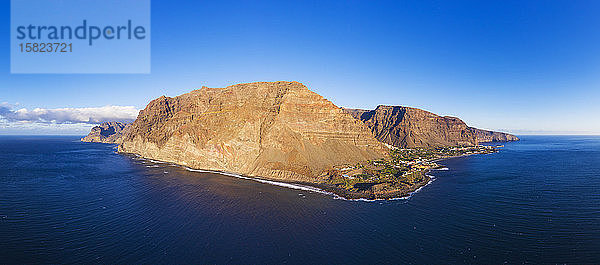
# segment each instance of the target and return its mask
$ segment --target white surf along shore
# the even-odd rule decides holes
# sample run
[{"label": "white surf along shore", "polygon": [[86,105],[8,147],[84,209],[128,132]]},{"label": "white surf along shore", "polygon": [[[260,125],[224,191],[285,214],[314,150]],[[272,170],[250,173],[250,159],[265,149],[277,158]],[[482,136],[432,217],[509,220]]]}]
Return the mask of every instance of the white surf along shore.
[{"label": "white surf along shore", "polygon": [[[349,201],[378,202],[380,201],[407,200],[427,186],[431,184],[435,180],[435,176],[427,175],[430,179],[428,183],[409,193],[407,196],[389,199],[367,199],[363,198],[355,199],[350,199],[342,197],[334,193],[323,190],[318,188],[305,185],[295,184],[263,179],[245,176],[238,174],[229,172],[195,169],[169,162],[160,161],[146,158],[136,154],[134,154],[136,160],[146,161],[156,164],[145,167],[152,168],[160,167],[157,164],[164,164],[172,166],[179,167],[191,172],[208,173],[218,174],[241,179],[254,181],[266,184],[298,190],[319,193],[332,196],[335,199]],[[448,170],[446,167],[434,170]]]}]

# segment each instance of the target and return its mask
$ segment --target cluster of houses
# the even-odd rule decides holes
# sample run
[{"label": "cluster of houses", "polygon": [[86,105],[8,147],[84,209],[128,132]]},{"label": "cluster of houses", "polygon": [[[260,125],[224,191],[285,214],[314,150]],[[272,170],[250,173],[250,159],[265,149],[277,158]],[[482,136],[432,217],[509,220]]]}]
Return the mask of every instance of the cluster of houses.
[{"label": "cluster of houses", "polygon": [[[441,148],[434,151],[433,157],[430,156],[432,150],[406,149],[395,148],[395,150],[402,152],[408,152],[414,154],[409,156],[415,158],[413,159],[402,160],[404,159],[397,160],[400,164],[390,165],[398,169],[409,169],[403,174],[408,174],[415,171],[436,168],[440,166],[431,160],[437,158],[441,158],[459,155],[466,155],[493,152],[500,146],[494,146],[480,145],[478,146],[473,146],[451,147]],[[355,179],[357,175],[359,176],[364,174],[363,166],[357,165],[356,166],[350,165],[346,165],[336,168],[342,177],[349,179]],[[381,160],[371,161],[371,165],[377,168],[391,166],[384,161]],[[428,152],[428,154],[423,153],[419,153],[419,151]],[[424,158],[429,157],[430,159]]]}]

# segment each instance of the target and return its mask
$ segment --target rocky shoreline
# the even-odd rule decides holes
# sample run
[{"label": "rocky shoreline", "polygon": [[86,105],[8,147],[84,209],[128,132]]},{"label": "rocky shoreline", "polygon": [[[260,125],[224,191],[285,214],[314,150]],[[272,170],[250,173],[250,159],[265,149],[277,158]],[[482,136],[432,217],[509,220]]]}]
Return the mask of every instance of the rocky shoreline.
[{"label": "rocky shoreline", "polygon": [[[364,191],[359,191],[349,190],[331,183],[323,183],[300,181],[288,181],[280,179],[257,176],[253,176],[231,172],[198,168],[195,168],[169,161],[163,161],[152,158],[148,158],[136,153],[124,152],[117,149],[117,153],[128,156],[140,158],[157,163],[165,163],[178,166],[184,168],[189,171],[213,173],[227,176],[256,181],[267,184],[285,187],[293,189],[306,190],[332,195],[334,198],[352,201],[374,201],[387,200],[408,199],[414,193],[433,182],[434,179],[428,174],[433,170],[443,168],[443,166],[435,163],[450,159],[480,154],[488,154],[498,152],[497,147],[493,147],[490,152],[474,153],[455,155],[426,160],[425,163],[429,163],[434,165],[421,171],[423,178],[419,181],[415,182],[408,186],[404,186],[399,189],[380,191],[375,191],[371,188]],[[372,183],[375,185],[380,183]]]},{"label": "rocky shoreline", "polygon": [[[193,172],[201,172],[212,173],[230,177],[234,177],[249,180],[256,181],[275,186],[283,186],[291,189],[306,190],[308,188],[314,188],[315,190],[309,189],[308,190],[314,192],[318,192],[331,195],[335,198],[351,201],[380,201],[387,200],[408,199],[413,193],[417,192],[424,187],[432,183],[434,179],[427,174],[436,168],[427,169],[423,173],[425,178],[421,181],[417,182],[410,186],[402,189],[392,190],[380,193],[368,192],[357,192],[344,189],[331,184],[323,183],[317,183],[298,181],[287,181],[278,179],[244,175],[231,172],[227,172],[212,170],[197,168],[192,168],[179,164],[167,161],[162,161],[144,157],[138,154],[117,151],[117,153],[133,158],[139,158],[156,163],[175,165]],[[460,155],[456,156],[441,158],[429,161],[430,162],[437,162],[460,157],[471,156],[469,155]]]},{"label": "rocky shoreline", "polygon": [[[361,192],[356,192],[337,187],[335,185],[324,183],[317,183],[298,181],[287,181],[278,179],[255,176],[249,176],[232,172],[227,172],[198,168],[194,168],[168,161],[162,161],[150,158],[144,157],[138,154],[118,151],[116,153],[127,156],[133,159],[138,158],[156,163],[174,165],[192,172],[201,172],[212,173],[230,177],[234,177],[244,179],[256,181],[275,186],[281,186],[293,189],[306,190],[306,188],[314,188],[315,190],[308,189],[309,191],[318,192],[331,195],[335,198],[352,201],[358,201],[356,200],[367,201],[404,199],[407,199],[411,194],[429,184],[433,179],[425,174],[425,178],[421,181],[407,188],[403,189],[388,191],[383,193]],[[428,169],[425,173],[429,173]]]},{"label": "rocky shoreline", "polygon": [[394,190],[383,193],[379,193],[355,192],[340,188],[333,185],[322,184],[308,183],[296,183],[299,184],[312,186],[333,194],[343,199],[350,200],[368,200],[366,201],[384,200],[407,199],[413,193],[427,185],[432,182],[432,177],[426,176],[423,181],[416,183],[409,187],[405,189]]},{"label": "rocky shoreline", "polygon": [[473,155],[494,153],[498,152],[497,147],[494,147],[492,152],[463,154],[437,158],[424,161],[435,165],[420,172],[424,178],[419,181],[415,182],[408,186],[404,186],[399,189],[380,191],[373,191],[371,188],[364,191],[354,191],[339,187],[331,183],[323,183],[300,181],[288,181],[280,179],[257,176],[253,176],[232,172],[228,172],[199,168],[195,168],[169,161],[162,161],[157,159],[145,157],[139,154],[121,151],[117,149],[116,153],[128,156],[132,158],[141,158],[156,163],[164,163],[177,166],[185,169],[189,171],[198,172],[214,173],[220,175],[256,181],[267,184],[301,190],[307,190],[331,195],[338,199],[353,201],[378,201],[387,200],[408,199],[414,193],[433,182],[434,179],[428,174],[433,170],[443,168],[443,166],[435,163],[455,158],[465,157]]}]

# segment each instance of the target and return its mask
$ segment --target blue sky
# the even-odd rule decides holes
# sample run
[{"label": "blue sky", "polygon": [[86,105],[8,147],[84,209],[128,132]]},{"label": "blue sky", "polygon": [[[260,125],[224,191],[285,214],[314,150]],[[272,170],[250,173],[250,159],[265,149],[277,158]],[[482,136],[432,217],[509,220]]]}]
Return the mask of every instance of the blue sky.
[{"label": "blue sky", "polygon": [[[99,108],[109,106],[130,106],[140,110],[152,99],[162,95],[175,96],[203,86],[221,87],[242,82],[296,80],[340,106],[371,109],[380,104],[412,106],[428,110],[438,114],[456,116],[475,127],[509,131],[519,134],[600,134],[600,1],[281,1],[166,1],[152,0],[151,74],[10,74],[10,1],[2,1],[0,5],[0,37],[0,101],[7,110],[32,109]],[[0,134],[82,134],[92,125],[20,123],[5,120],[0,122]]]}]

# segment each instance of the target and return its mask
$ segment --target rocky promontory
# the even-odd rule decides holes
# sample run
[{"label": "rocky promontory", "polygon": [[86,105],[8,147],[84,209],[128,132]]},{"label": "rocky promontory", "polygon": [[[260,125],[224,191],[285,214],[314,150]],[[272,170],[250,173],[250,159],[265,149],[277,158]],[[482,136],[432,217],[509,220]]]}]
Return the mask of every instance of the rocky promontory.
[{"label": "rocky promontory", "polygon": [[470,127],[459,118],[446,116],[440,116],[427,111],[415,108],[399,106],[387,106],[381,105],[373,110],[351,109],[346,109],[346,111],[365,123],[371,130],[374,136],[379,140],[385,143],[396,147],[405,148],[430,148],[450,146],[473,146],[483,142],[502,141],[514,141],[519,140],[516,136],[500,132],[487,131]]},{"label": "rocky promontory", "polygon": [[480,143],[489,142],[500,142],[519,141],[520,139],[516,136],[511,134],[486,130],[474,128],[470,128],[474,132],[478,142]]},{"label": "rocky promontory", "polygon": [[350,198],[386,199],[404,196],[428,183],[430,179],[426,174],[429,169],[437,167],[434,160],[463,155],[496,152],[492,146],[478,146],[479,142],[519,140],[516,136],[469,127],[459,118],[440,116],[420,109],[398,106],[379,106],[374,110],[342,109],[298,82],[279,81],[239,84],[221,88],[204,87],[176,97],[163,96],[151,101],[132,124],[117,122],[104,123],[95,127],[82,141],[89,142],[118,143],[118,152],[135,154],[145,158],[178,164],[189,168],[236,173],[245,176],[314,186]]},{"label": "rocky promontory", "polygon": [[376,138],[385,143],[398,147],[406,148],[423,147],[455,146],[462,145],[476,145],[477,143],[475,135],[463,121],[454,117],[444,117],[422,110],[414,108],[398,106],[386,106],[380,105],[374,110],[369,110],[347,109],[354,117],[362,121],[369,127]]},{"label": "rocky promontory", "polygon": [[172,98],[163,96],[150,102],[133,123],[124,137],[118,151],[137,154],[144,157],[183,165],[193,168],[233,172],[245,175],[288,181],[319,182],[321,173],[335,165],[358,162],[386,157],[388,151],[387,147],[375,139],[365,125],[328,100],[310,90],[299,82],[258,82],[230,86],[223,88],[203,88]]},{"label": "rocky promontory", "polygon": [[123,135],[128,129],[129,124],[124,123],[120,122],[105,122],[93,127],[88,135],[81,139],[81,141],[86,142],[111,143],[120,143]]}]

